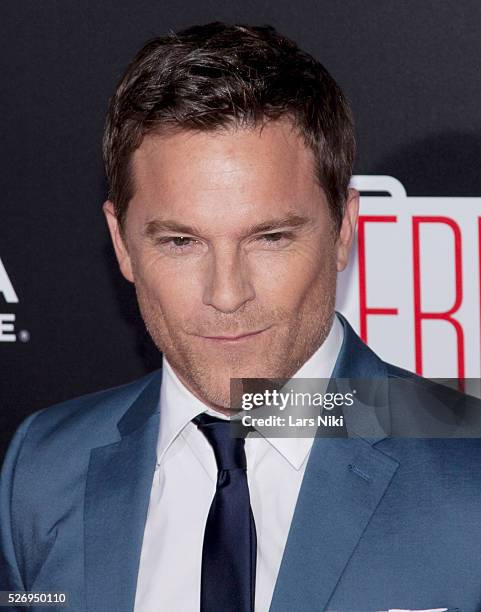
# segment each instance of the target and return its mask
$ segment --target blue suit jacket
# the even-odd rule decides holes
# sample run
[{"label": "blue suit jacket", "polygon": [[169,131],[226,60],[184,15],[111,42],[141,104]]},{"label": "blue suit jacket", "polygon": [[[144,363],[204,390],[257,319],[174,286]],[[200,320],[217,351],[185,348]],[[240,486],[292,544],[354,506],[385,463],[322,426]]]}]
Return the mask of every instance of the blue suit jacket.
[{"label": "blue suit jacket", "polygon": [[[366,612],[396,608],[414,609],[445,608],[469,612],[481,610],[481,445],[479,439],[405,439],[386,436],[379,424],[380,410],[396,408],[414,418],[423,412],[421,404],[403,393],[391,396],[389,390],[372,414],[372,438],[315,438],[302,484],[271,605],[271,612],[319,612],[323,610]],[[3,560],[0,575],[0,590],[67,591],[70,597],[69,609],[78,612],[129,612],[133,610],[140,553],[156,457],[156,443],[160,418],[158,407],[160,370],[130,384],[77,398],[31,415],[20,426],[11,444],[2,470],[0,518]],[[333,376],[394,380],[412,375],[380,360],[357,336],[345,319],[341,319],[346,331]]]}]

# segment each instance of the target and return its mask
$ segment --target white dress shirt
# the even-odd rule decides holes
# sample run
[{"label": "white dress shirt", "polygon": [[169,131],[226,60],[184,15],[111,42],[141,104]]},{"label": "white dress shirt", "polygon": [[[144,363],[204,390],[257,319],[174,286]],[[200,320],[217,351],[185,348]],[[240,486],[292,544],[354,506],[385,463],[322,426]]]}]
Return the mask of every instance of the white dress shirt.
[{"label": "white dress shirt", "polygon": [[[200,583],[202,548],[205,525],[216,487],[217,469],[212,448],[205,437],[191,421],[198,414],[206,411],[222,419],[222,414],[209,409],[184,386],[164,356],[160,397],[161,421],[157,447],[157,463],[153,481],[142,546],[134,612],[156,612],[160,610],[180,612],[198,612],[200,605]],[[313,438],[268,438],[247,436],[245,443],[248,482],[257,535],[257,553],[255,607],[256,612],[268,612],[296,503]],[[331,329],[324,343],[298,371],[292,378],[330,378],[343,340],[343,326],[336,315]]]}]

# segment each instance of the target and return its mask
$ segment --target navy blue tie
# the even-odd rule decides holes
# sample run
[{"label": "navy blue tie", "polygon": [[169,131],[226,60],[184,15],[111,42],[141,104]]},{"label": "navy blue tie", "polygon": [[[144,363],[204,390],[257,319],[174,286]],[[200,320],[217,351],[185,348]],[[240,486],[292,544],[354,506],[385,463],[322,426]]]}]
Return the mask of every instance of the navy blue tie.
[{"label": "navy blue tie", "polygon": [[203,542],[201,580],[201,612],[254,612],[254,606],[256,562],[256,531],[250,501],[246,470],[246,458],[243,438],[232,438],[229,421],[216,418],[206,414],[202,414],[192,419],[213,448],[218,470],[216,490],[208,515]]}]

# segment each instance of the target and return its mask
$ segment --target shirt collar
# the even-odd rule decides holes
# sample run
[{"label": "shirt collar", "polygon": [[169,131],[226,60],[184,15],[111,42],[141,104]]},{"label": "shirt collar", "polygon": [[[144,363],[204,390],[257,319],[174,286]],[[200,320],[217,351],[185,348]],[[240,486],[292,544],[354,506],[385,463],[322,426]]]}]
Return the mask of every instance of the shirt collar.
[{"label": "shirt collar", "polygon": [[[161,419],[157,448],[157,465],[161,462],[163,455],[175,439],[194,417],[203,412],[207,412],[220,418],[228,419],[228,417],[214,411],[208,407],[185,386],[178,377],[163,354],[162,380],[160,393]],[[337,316],[334,316],[330,332],[323,343],[291,378],[305,378],[330,379],[343,339],[343,327]],[[301,467],[309,453],[313,440],[312,438],[293,437],[291,438],[265,438],[297,471]]]},{"label": "shirt collar", "polygon": [[160,391],[160,425],[157,448],[157,464],[160,464],[163,456],[168,448],[189,422],[196,416],[206,410],[206,405],[202,402],[181,382],[164,355],[163,355],[161,388]]}]

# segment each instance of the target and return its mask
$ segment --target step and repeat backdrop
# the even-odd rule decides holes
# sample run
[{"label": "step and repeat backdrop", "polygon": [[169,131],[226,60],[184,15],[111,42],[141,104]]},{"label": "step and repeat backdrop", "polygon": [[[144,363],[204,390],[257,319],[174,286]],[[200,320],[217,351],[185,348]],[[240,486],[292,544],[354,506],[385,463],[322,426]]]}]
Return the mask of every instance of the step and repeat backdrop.
[{"label": "step and repeat backdrop", "polygon": [[84,2],[71,0],[2,2],[1,106],[0,239],[0,450],[2,454],[17,424],[31,412],[67,398],[127,382],[159,366],[161,360],[139,317],[134,291],[118,272],[101,209],[106,193],[100,147],[106,107],[120,74],[137,49],[149,38],[193,24],[219,20],[233,23],[272,24],[323,62],[347,94],[355,115],[358,152],[352,184],[362,193],[361,214],[352,262],[339,277],[337,308],[347,316],[365,341],[387,360],[429,377],[481,378],[481,152],[480,3],[469,0],[344,1],[281,0],[241,2],[158,0]]}]

